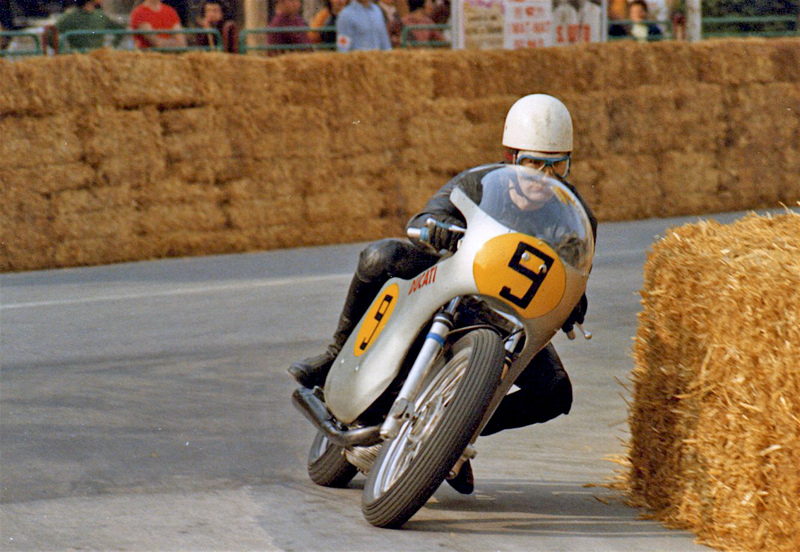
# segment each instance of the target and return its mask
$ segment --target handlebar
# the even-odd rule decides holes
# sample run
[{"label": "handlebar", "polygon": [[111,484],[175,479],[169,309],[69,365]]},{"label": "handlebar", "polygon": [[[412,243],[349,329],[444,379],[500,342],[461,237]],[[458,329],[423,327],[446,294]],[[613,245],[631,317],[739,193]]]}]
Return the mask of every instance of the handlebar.
[{"label": "handlebar", "polygon": [[465,233],[466,229],[456,225],[448,224],[438,221],[432,217],[426,218],[425,225],[421,228],[407,228],[406,232],[408,237],[414,239],[427,243],[429,243],[430,231],[433,228],[438,226],[452,232]]}]

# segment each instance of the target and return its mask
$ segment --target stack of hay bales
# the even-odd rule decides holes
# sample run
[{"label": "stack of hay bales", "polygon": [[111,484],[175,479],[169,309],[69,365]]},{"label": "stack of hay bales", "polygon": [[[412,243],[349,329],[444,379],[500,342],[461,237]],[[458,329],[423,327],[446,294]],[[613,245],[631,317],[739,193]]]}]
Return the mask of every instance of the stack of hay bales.
[{"label": "stack of hay bales", "polygon": [[772,218],[751,216],[727,227],[709,221],[674,229],[654,247],[646,262],[643,304],[635,346],[634,395],[629,418],[631,432],[629,487],[635,502],[656,511],[659,517],[671,524],[692,530],[706,543],[728,549],[787,551],[800,550],[800,307],[800,213],[789,213]]},{"label": "stack of hay bales", "polygon": [[454,175],[471,166],[500,160],[504,114],[517,98],[536,91],[561,97],[573,114],[576,138],[572,181],[602,221],[777,206],[800,199],[800,71],[800,39],[765,40],[642,44],[627,42],[512,51],[410,51],[302,54],[270,57],[201,53],[181,55],[108,51],[0,63],[0,156],[4,164],[0,179],[0,270],[19,270],[104,263],[171,256],[232,252],[370,240],[402,233],[405,221]]}]

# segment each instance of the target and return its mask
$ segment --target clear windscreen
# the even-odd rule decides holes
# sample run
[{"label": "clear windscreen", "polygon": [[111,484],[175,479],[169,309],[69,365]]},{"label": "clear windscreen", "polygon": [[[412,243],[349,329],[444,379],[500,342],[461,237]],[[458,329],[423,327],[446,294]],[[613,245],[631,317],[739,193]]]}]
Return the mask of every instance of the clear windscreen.
[{"label": "clear windscreen", "polygon": [[518,165],[497,165],[497,169],[483,175],[480,208],[496,220],[514,231],[533,236],[549,244],[559,255],[563,261],[580,270],[586,270],[591,266],[593,253],[593,235],[588,215],[572,191],[562,183],[533,169]]}]

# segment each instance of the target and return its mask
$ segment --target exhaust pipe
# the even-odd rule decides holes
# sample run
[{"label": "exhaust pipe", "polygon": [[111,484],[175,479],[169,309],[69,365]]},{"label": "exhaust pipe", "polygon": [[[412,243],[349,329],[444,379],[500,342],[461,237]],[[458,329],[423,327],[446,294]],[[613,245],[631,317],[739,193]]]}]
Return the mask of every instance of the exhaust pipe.
[{"label": "exhaust pipe", "polygon": [[376,426],[347,430],[340,430],[336,425],[333,417],[323,402],[314,394],[313,390],[303,387],[299,387],[292,394],[293,403],[317,428],[325,433],[329,441],[336,445],[344,447],[359,446],[369,446],[383,442],[379,434],[380,426]]}]

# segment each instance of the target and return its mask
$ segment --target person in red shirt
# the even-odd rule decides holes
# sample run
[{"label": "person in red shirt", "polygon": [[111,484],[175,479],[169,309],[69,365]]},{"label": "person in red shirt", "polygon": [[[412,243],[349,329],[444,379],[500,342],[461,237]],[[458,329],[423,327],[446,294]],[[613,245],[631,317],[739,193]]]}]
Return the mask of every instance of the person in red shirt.
[{"label": "person in red shirt", "polygon": [[[182,28],[179,16],[173,8],[159,0],[144,0],[141,4],[135,8],[131,14],[130,24],[132,29],[151,30],[178,30]],[[134,42],[137,48],[148,48],[152,47],[163,48],[185,47],[187,43],[185,34],[149,34],[147,35],[134,35]]]}]

